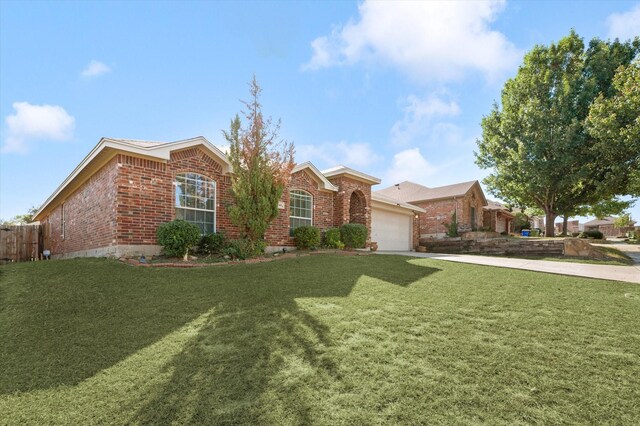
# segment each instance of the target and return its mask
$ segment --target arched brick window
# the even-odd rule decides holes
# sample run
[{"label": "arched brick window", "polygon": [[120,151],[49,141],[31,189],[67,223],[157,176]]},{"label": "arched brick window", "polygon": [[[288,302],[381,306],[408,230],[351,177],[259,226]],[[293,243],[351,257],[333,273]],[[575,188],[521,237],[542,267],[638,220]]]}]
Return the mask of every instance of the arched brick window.
[{"label": "arched brick window", "polygon": [[175,187],[175,197],[176,219],[181,219],[195,224],[199,226],[202,234],[214,233],[216,229],[216,182],[204,176],[194,173],[183,173],[176,176]]},{"label": "arched brick window", "polygon": [[292,190],[290,193],[290,235],[292,236],[295,228],[302,226],[311,226],[313,223],[313,199],[312,195],[305,191],[299,190]]}]

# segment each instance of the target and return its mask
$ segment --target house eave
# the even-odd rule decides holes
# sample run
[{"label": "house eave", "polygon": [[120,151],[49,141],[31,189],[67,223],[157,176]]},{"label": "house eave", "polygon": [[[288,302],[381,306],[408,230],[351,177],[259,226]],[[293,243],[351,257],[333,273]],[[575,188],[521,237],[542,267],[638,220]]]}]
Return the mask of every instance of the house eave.
[{"label": "house eave", "polygon": [[381,180],[380,179],[344,166],[339,166],[332,168],[320,172],[328,178],[336,177],[344,175],[359,181],[372,185],[380,184]]},{"label": "house eave", "polygon": [[119,153],[133,154],[137,156],[154,160],[169,161],[172,152],[196,146],[201,146],[214,158],[218,159],[223,167],[223,173],[227,174],[231,173],[231,165],[225,154],[203,137],[199,136],[194,138],[174,142],[164,143],[146,147],[140,146],[121,140],[103,137],[98,143],[47,199],[38,210],[34,216],[34,220],[41,220],[45,213],[49,211],[53,202],[62,198],[77,188],[96,171]]},{"label": "house eave", "polygon": [[418,213],[424,213],[427,211],[420,207],[407,203],[395,200],[385,197],[383,198],[379,195],[372,194],[371,199],[373,205],[379,204],[386,206],[392,206],[396,208],[404,209],[410,211]]},{"label": "house eave", "polygon": [[293,168],[291,173],[293,174],[304,170],[308,170],[316,179],[319,184],[319,189],[334,192],[338,192],[338,187],[334,185],[326,178],[324,174],[317,169],[310,161],[306,161],[306,162],[298,164]]}]

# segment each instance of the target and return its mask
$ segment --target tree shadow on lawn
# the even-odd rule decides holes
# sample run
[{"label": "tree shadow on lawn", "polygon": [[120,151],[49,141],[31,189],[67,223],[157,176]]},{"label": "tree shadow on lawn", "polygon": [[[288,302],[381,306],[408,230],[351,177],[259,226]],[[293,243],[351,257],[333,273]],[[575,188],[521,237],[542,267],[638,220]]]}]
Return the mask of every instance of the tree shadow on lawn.
[{"label": "tree shadow on lawn", "polygon": [[[307,378],[318,374],[339,381],[339,370],[322,349],[332,345],[330,331],[321,321],[299,308],[295,299],[347,297],[360,278],[365,275],[403,287],[440,270],[411,264],[399,256],[330,256],[320,255],[247,266],[216,267],[188,270],[135,268],[105,260],[78,260],[22,265],[3,271],[3,282],[0,288],[0,336],[3,340],[1,354],[0,392],[7,393],[77,384],[148,346],[208,311],[213,313],[197,334],[166,367],[172,370],[171,379],[146,397],[132,421],[146,423],[214,421],[219,422],[251,422],[264,417],[266,409],[304,422],[309,409],[295,389]],[[278,391],[265,396],[267,388]]]},{"label": "tree shadow on lawn", "polygon": [[[299,389],[305,386],[307,380],[340,380],[340,370],[333,359],[324,350],[332,345],[331,330],[315,317],[300,308],[295,299],[302,298],[340,298],[349,296],[359,279],[364,275],[401,286],[406,286],[439,270],[410,264],[393,256],[363,256],[355,258],[332,257],[329,263],[323,259],[302,258],[275,264],[267,271],[262,267],[254,267],[253,272],[244,282],[231,284],[222,298],[216,300],[212,315],[198,334],[167,367],[173,370],[171,379],[163,384],[131,421],[135,423],[155,424],[162,423],[279,423],[284,419],[302,424],[309,423],[310,403]],[[326,269],[318,269],[317,262],[322,262]]]}]

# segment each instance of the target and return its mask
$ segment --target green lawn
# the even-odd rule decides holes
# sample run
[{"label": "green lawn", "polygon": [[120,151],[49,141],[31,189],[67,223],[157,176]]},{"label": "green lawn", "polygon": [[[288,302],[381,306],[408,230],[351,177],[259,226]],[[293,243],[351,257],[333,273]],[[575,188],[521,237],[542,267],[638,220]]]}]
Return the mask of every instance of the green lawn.
[{"label": "green lawn", "polygon": [[398,256],[352,256],[316,255],[252,265],[216,266],[192,269],[138,268],[108,260],[92,259],[30,263],[0,266],[0,424],[352,424],[527,424],[640,424],[640,286],[635,285]]}]

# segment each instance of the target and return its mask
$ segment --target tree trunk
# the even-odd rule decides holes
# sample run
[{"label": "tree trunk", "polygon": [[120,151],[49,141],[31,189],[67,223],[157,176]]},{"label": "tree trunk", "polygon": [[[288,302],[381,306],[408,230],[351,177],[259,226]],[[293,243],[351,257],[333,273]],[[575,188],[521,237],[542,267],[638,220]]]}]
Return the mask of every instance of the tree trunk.
[{"label": "tree trunk", "polygon": [[555,226],[554,222],[557,215],[554,213],[550,211],[546,211],[545,214],[545,236],[548,237],[554,237],[555,235]]},{"label": "tree trunk", "polygon": [[563,227],[562,234],[565,236],[567,236],[568,222],[569,217],[566,213],[563,217]]}]

